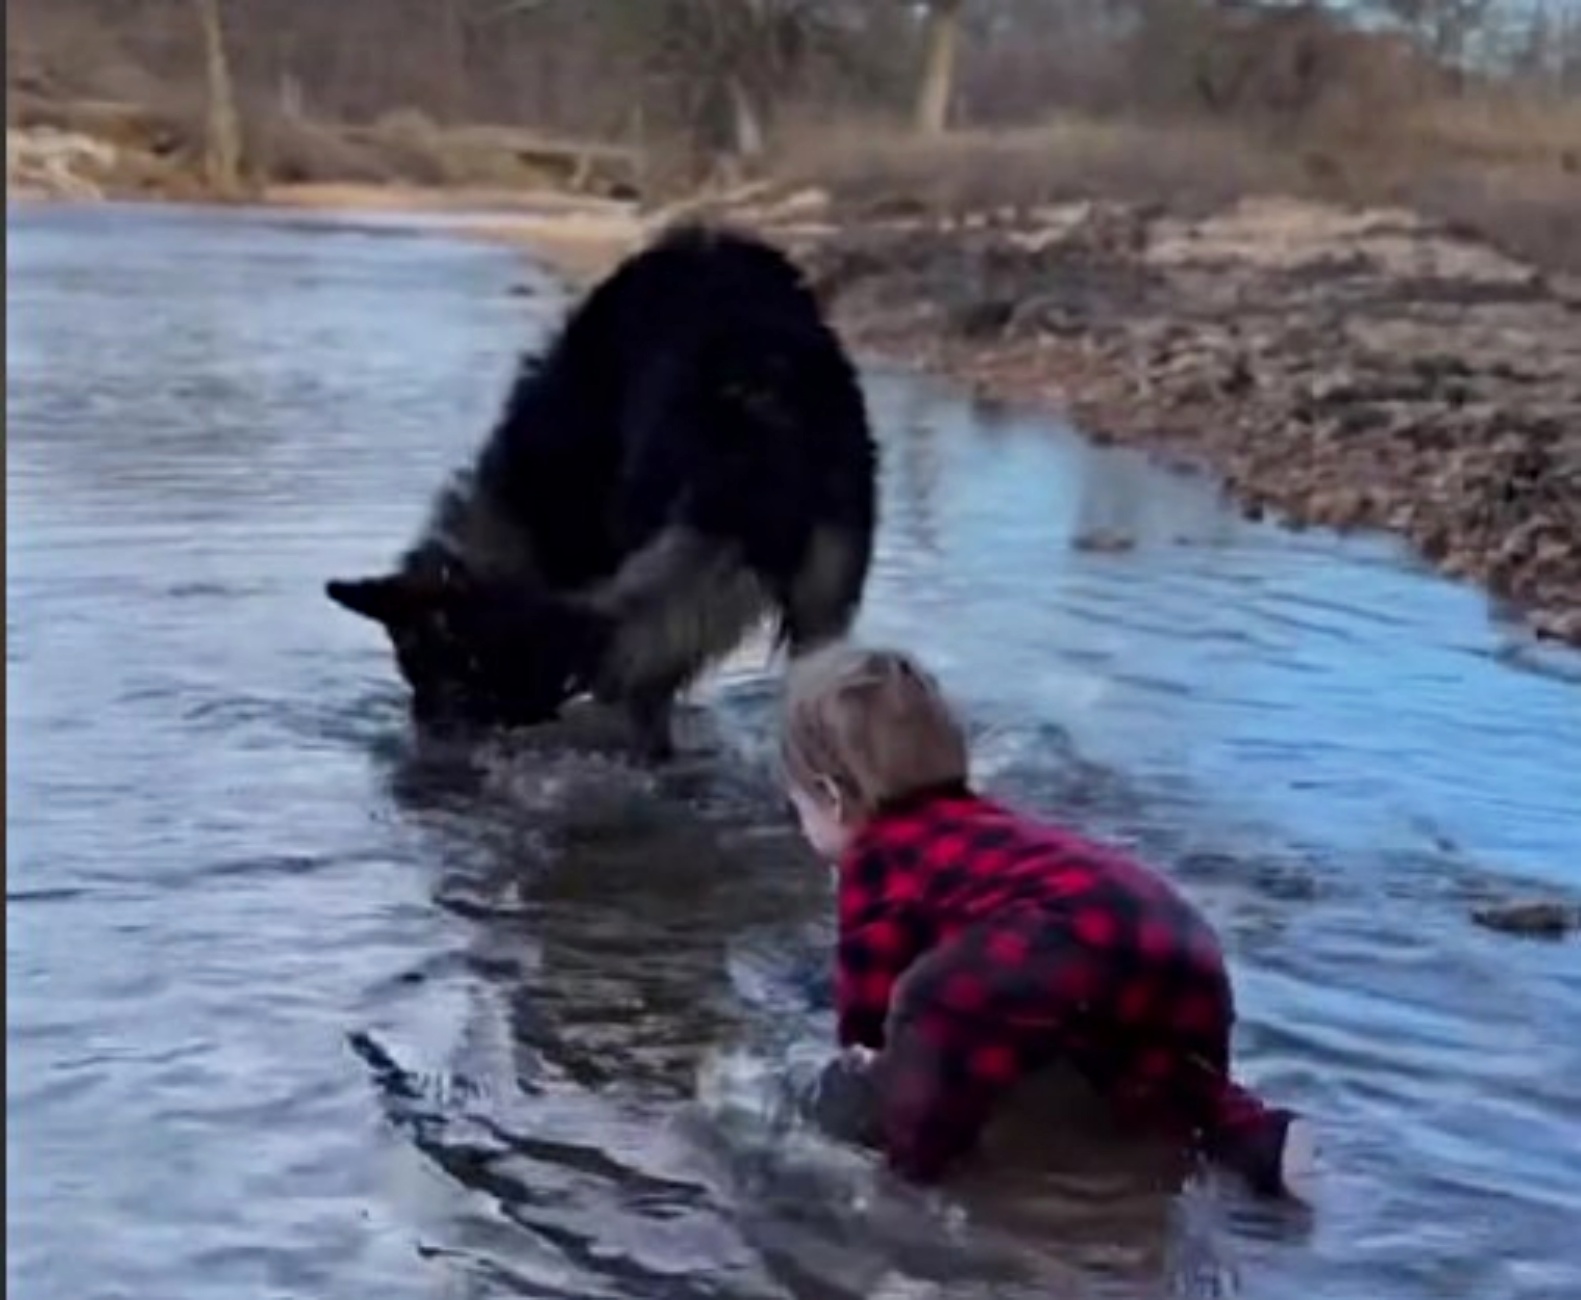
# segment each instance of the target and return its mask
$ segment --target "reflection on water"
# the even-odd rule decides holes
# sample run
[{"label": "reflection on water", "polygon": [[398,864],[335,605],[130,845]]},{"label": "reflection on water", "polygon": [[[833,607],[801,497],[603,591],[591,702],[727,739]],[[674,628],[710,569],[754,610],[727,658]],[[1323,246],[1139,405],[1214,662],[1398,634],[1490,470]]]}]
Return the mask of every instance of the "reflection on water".
[{"label": "reflection on water", "polygon": [[[1517,942],[1471,928],[1467,904],[1527,880],[1573,892],[1581,854],[1581,668],[1489,627],[1476,595],[1408,570],[1384,544],[1344,544],[1241,522],[1205,486],[1024,419],[986,416],[899,376],[871,377],[885,449],[885,529],[862,634],[911,644],[937,665],[971,719],[980,769],[994,789],[1142,848],[1180,878],[1223,930],[1241,983],[1247,1075],[1321,1117],[1334,1166],[1311,1222],[1170,1176],[1067,1098],[1011,1119],[1005,1158],[944,1195],[894,1188],[865,1156],[789,1122],[781,1082],[819,1058],[831,1031],[817,958],[830,933],[828,880],[790,833],[765,758],[774,683],[762,645],[745,649],[685,714],[685,759],[661,774],[633,770],[594,711],[551,733],[461,751],[412,743],[384,643],[322,600],[321,578],[387,558],[420,519],[430,489],[487,424],[517,348],[557,297],[508,295],[521,272],[509,254],[379,226],[175,212],[15,210],[8,220],[8,1152],[8,1280],[25,1296],[731,1296],[1216,1295],[1556,1297],[1581,1289],[1581,1142],[1577,948]],[[1097,529],[1135,541],[1108,554],[1071,545]]]}]

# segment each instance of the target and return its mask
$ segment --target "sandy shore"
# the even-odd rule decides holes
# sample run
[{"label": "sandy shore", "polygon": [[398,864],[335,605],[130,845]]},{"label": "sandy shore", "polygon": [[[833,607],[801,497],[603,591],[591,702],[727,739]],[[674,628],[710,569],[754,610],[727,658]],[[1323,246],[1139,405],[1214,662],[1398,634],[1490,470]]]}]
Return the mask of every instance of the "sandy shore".
[{"label": "sandy shore", "polygon": [[375,213],[393,218],[415,216],[426,226],[528,249],[570,281],[584,282],[597,276],[642,242],[648,228],[634,203],[550,191],[440,190],[368,185],[322,184],[269,187],[260,198],[264,205],[297,210],[346,213]]}]

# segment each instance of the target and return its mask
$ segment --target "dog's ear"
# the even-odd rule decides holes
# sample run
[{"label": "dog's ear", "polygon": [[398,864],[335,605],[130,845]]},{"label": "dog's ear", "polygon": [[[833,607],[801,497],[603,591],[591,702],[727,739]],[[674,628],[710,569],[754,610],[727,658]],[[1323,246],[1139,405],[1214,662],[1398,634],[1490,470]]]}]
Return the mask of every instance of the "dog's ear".
[{"label": "dog's ear", "polygon": [[388,627],[405,625],[419,617],[432,603],[438,592],[435,584],[407,574],[395,573],[386,576],[353,580],[329,580],[324,587],[329,598],[348,610]]}]

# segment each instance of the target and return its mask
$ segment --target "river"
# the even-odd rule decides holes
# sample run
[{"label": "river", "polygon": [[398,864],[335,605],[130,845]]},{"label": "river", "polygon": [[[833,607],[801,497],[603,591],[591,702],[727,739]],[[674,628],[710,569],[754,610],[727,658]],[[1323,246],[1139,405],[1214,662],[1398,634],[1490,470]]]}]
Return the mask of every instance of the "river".
[{"label": "river", "polygon": [[[830,936],[828,879],[791,835],[765,761],[775,678],[751,646],[709,682],[683,716],[683,760],[656,776],[624,764],[591,717],[535,738],[455,752],[414,745],[385,643],[323,598],[322,580],[387,562],[419,523],[430,491],[485,432],[518,349],[540,333],[564,300],[518,253],[391,225],[171,209],[13,207],[7,214],[7,1282],[18,1299],[931,1296],[1571,1297],[1581,1286],[1581,947],[1483,932],[1467,916],[1479,898],[1581,891],[1581,659],[1532,647],[1470,591],[1420,571],[1383,540],[1343,541],[1239,520],[1209,486],[1031,418],[972,406],[913,378],[875,371],[867,381],[884,448],[883,537],[859,633],[919,650],[962,702],[989,787],[1145,851],[1197,898],[1225,937],[1243,1006],[1237,1045],[1248,1080],[1317,1117],[1327,1148],[1321,1198],[1310,1216],[1256,1204],[1212,1180],[1174,1191],[1114,1144],[1084,1139],[1053,1117],[1040,1159],[924,1198],[888,1185],[865,1157],[782,1120],[774,1080],[825,1047],[830,1019],[798,974]],[[1073,547],[1094,528],[1126,534],[1129,550]]]}]

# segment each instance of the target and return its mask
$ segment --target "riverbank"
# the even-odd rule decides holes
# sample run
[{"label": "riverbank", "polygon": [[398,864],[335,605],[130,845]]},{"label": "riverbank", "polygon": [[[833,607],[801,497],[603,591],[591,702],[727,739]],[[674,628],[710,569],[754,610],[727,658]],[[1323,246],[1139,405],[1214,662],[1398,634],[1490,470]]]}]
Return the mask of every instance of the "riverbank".
[{"label": "riverbank", "polygon": [[1402,210],[1345,210],[1315,203],[1253,198],[1212,216],[1186,220],[1122,204],[1067,204],[1019,219],[840,230],[809,243],[805,256],[855,343],[964,381],[988,398],[1053,406],[1099,440],[1128,442],[1217,473],[1248,514],[1270,513],[1290,524],[1393,531],[1440,571],[1481,584],[1545,636],[1581,645],[1581,284],[1540,272],[1456,231]]}]

